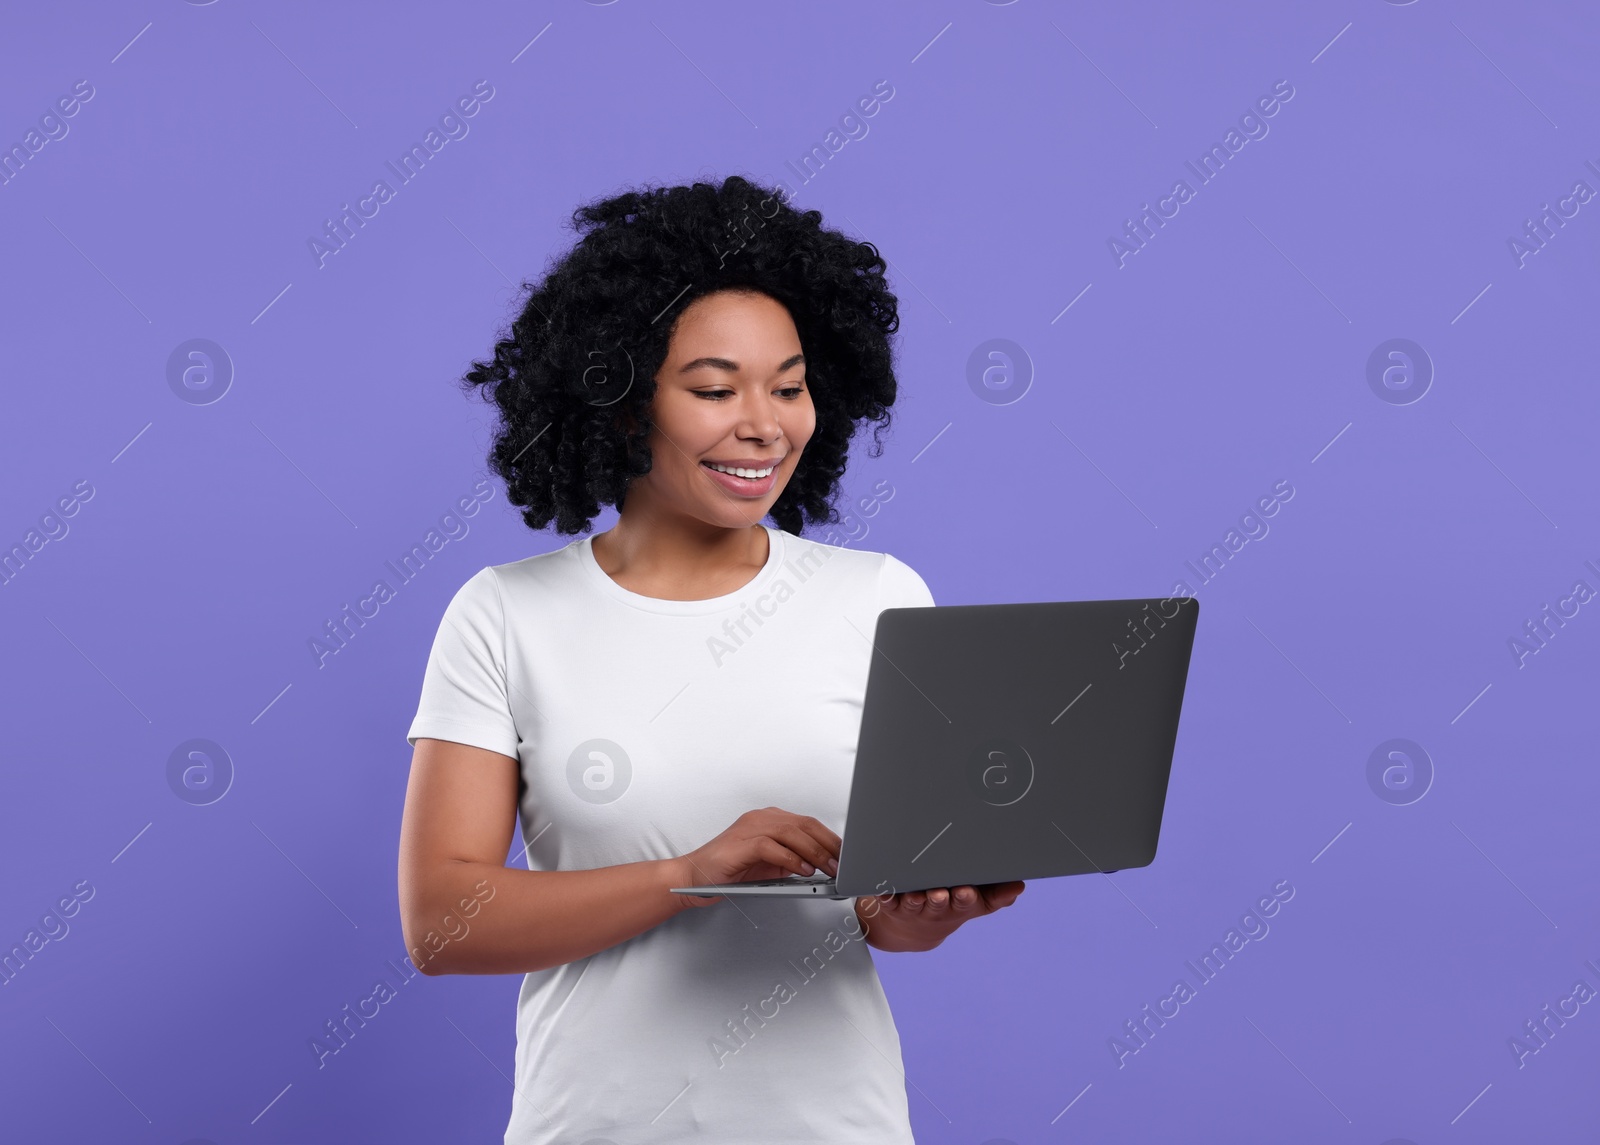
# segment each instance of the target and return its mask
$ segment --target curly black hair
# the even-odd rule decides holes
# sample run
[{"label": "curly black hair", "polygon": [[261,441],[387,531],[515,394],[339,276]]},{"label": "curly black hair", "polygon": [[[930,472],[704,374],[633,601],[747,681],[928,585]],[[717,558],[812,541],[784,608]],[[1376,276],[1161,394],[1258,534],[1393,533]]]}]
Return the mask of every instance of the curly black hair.
[{"label": "curly black hair", "polygon": [[778,528],[798,535],[803,522],[838,523],[834,502],[852,438],[863,421],[876,423],[869,456],[878,456],[897,390],[891,336],[898,328],[898,300],[884,282],[885,262],[873,245],[824,228],[818,210],[798,211],[785,201],[787,193],[733,175],[716,185],[646,186],[578,207],[570,223],[581,236],[571,250],[547,264],[542,282],[520,284],[529,296],[487,361],[475,361],[459,384],[498,406],[498,421],[488,459],[529,528],[543,529],[553,521],[559,534],[585,533],[604,503],[622,508],[630,480],[651,470],[649,409],[676,319],[695,299],[721,290],[758,291],[786,306],[798,332],[816,412],[816,426],[790,480],[768,514]]}]

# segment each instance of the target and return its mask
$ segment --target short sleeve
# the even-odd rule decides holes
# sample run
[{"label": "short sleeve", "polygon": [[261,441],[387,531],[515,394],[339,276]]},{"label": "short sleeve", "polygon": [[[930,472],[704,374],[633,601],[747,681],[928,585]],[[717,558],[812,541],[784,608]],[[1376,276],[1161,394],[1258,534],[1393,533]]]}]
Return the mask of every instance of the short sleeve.
[{"label": "short sleeve", "polygon": [[518,758],[519,738],[510,709],[506,676],[503,604],[498,579],[492,568],[486,566],[461,586],[447,606],[436,633],[426,665],[418,707],[407,734],[408,744],[424,737],[459,742]]},{"label": "short sleeve", "polygon": [[908,565],[889,554],[884,554],[884,561],[880,571],[879,598],[879,608],[904,607],[925,607],[934,606],[935,602],[928,587],[920,575]]}]

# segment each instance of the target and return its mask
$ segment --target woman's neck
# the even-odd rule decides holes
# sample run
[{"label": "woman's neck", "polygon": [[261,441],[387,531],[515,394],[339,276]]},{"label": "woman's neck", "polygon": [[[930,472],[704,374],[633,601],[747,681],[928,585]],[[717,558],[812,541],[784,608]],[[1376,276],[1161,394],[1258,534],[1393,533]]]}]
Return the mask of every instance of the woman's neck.
[{"label": "woman's neck", "polygon": [[658,513],[629,513],[625,510],[611,529],[592,537],[591,550],[602,570],[622,587],[642,595],[671,600],[699,600],[725,595],[750,582],[769,558],[770,540],[762,524],[728,527],[667,517]]}]

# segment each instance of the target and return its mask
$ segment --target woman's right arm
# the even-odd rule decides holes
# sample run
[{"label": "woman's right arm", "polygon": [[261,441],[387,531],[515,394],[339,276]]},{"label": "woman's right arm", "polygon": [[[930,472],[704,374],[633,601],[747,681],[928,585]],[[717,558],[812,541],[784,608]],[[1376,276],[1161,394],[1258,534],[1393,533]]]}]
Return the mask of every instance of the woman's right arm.
[{"label": "woman's right arm", "polygon": [[676,861],[648,861],[582,871],[546,872],[514,869],[504,864],[516,827],[519,762],[500,753],[456,742],[417,738],[404,806],[399,855],[399,895],[403,933],[414,964],[425,974],[498,974],[536,971],[584,957],[636,935],[679,913],[690,905],[668,891],[676,882]]},{"label": "woman's right arm", "polygon": [[773,808],[750,812],[715,839],[685,856],[572,871],[530,871],[504,866],[516,827],[519,765],[514,758],[492,751],[449,741],[417,737],[405,802],[399,852],[399,903],[406,946],[416,967],[426,975],[531,973],[592,955],[644,932],[685,910],[721,901],[670,893],[673,886],[812,873],[805,860],[828,869],[838,855],[839,838],[814,819]]}]

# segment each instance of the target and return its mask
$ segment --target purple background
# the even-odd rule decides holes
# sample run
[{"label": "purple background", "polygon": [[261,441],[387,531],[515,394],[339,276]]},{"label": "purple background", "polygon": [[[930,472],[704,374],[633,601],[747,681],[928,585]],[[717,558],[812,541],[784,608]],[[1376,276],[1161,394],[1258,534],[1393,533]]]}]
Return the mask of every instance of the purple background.
[{"label": "purple background", "polygon": [[[1600,1005],[1586,1004],[1520,1065],[1509,1040],[1584,981],[1600,989],[1594,712],[1600,669],[1600,600],[1586,605],[1520,666],[1507,641],[1581,579],[1600,591],[1594,480],[1598,200],[1518,255],[1508,242],[1581,181],[1600,191],[1599,23],[1578,4],[1382,3],[1083,6],[979,3],[307,5],[163,2],[12,7],[1,21],[0,145],[16,144],[83,78],[95,94],[0,187],[5,289],[1,546],[65,525],[0,587],[9,774],[0,814],[0,947],[12,948],[82,880],[94,897],[0,989],[0,1134],[26,1141],[418,1142],[498,1140],[508,1116],[517,976],[416,978],[320,1070],[308,1040],[401,956],[395,853],[421,668],[445,602],[474,571],[566,543],[523,527],[502,492],[322,668],[307,644],[483,478],[490,413],[451,384],[511,315],[516,285],[569,243],[572,207],[630,184],[743,174],[786,183],[830,224],[880,246],[902,302],[902,398],[885,455],[851,465],[852,498],[887,480],[894,499],[850,525],[855,547],[892,552],[923,573],[940,604],[1165,595],[1184,579],[1204,602],[1158,856],[1148,869],[1033,883],[1016,909],[969,926],[932,954],[875,955],[901,1031],[919,1141],[1592,1141]],[[307,243],[481,79],[495,94],[432,161],[319,269]],[[1258,938],[1120,1065],[1111,1042],[1281,879],[1296,891]],[[223,798],[194,806],[168,785],[168,757],[193,737],[221,745],[234,773]],[[1186,169],[1282,79],[1295,93],[1206,185]],[[1421,346],[1434,377],[1388,402],[1368,382],[1368,356],[1395,337]],[[192,403],[169,385],[168,358],[195,337],[219,344],[233,375]],[[1421,745],[1434,773],[1423,796],[1368,783],[1368,756],[1394,737]],[[1196,193],[1120,267],[1109,241],[1182,178]],[[1258,533],[1203,587],[1185,565],[1241,527]],[[1011,340],[1009,390],[971,384],[991,338]],[[857,135],[801,180],[793,165],[832,129]],[[1239,519],[1280,480],[1296,492],[1265,524]],[[870,120],[839,120],[881,79],[895,93]],[[82,480],[94,493],[70,519],[39,521]]]}]

